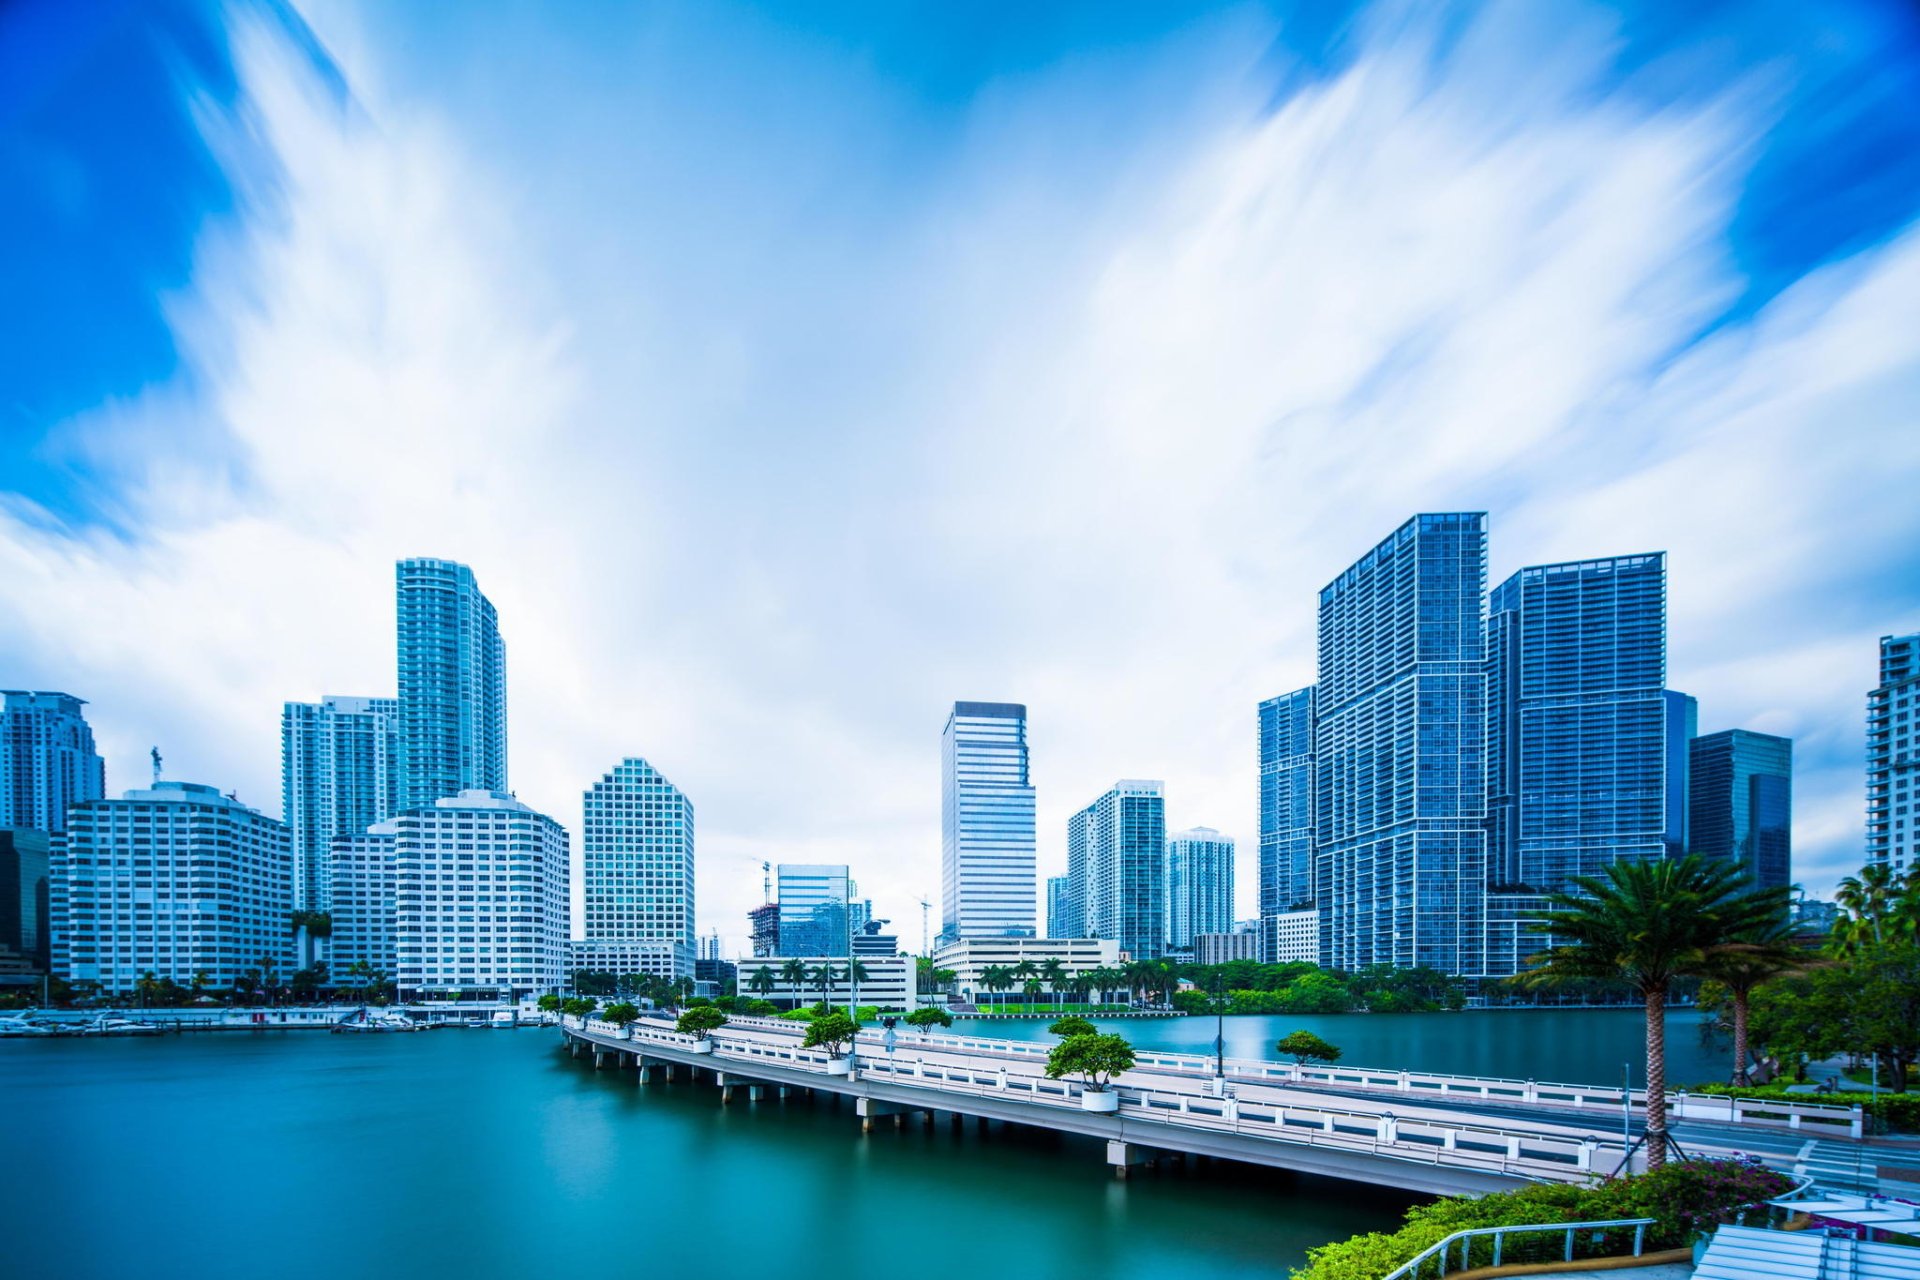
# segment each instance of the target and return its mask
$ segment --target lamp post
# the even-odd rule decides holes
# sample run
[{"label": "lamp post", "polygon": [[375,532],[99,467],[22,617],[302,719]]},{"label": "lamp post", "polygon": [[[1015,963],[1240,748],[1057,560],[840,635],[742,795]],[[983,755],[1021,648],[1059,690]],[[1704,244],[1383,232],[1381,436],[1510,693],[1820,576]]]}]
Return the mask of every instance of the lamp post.
[{"label": "lamp post", "polygon": [[1224,991],[1224,975],[1216,969],[1211,985],[1216,1012],[1216,1035],[1214,1043],[1216,1058],[1215,1078],[1224,1081],[1224,1002],[1222,998]]}]

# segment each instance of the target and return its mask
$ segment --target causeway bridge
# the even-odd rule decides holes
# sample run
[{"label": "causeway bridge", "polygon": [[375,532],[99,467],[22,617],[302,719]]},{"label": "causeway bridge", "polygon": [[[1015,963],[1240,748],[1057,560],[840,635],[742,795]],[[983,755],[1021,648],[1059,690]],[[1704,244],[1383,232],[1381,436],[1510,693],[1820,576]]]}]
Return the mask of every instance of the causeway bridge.
[{"label": "causeway bridge", "polygon": [[[723,1102],[764,1100],[800,1090],[851,1098],[866,1131],[878,1122],[999,1120],[1100,1139],[1116,1174],[1166,1155],[1206,1156],[1434,1194],[1482,1194],[1533,1182],[1582,1182],[1617,1170],[1629,1145],[1621,1120],[1637,1100],[1618,1089],[1301,1066],[1228,1058],[1225,1077],[1216,1079],[1211,1056],[1138,1051],[1136,1067],[1115,1080],[1118,1108],[1110,1114],[1083,1109],[1080,1083],[1044,1076],[1048,1044],[901,1030],[889,1048],[882,1033],[863,1029],[850,1062],[801,1045],[803,1023],[738,1017],[700,1043],[662,1018],[644,1018],[628,1027],[569,1017],[562,1022],[562,1034],[575,1056],[590,1055],[596,1067],[633,1070],[642,1085],[662,1072],[712,1078]],[[1732,1124],[1765,1125],[1844,1139],[1858,1134],[1858,1111],[1836,1106],[1770,1104],[1768,1112],[1745,1112],[1714,1099],[1723,1123],[1688,1145],[1706,1154],[1730,1154],[1742,1145]],[[1645,1156],[1635,1152],[1630,1168],[1642,1171]]]}]

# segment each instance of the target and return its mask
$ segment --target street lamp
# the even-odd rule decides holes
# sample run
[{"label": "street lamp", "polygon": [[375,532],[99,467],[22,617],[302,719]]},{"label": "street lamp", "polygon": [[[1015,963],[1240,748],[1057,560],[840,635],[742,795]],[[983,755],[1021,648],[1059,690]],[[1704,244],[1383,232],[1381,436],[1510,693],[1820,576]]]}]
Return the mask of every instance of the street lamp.
[{"label": "street lamp", "polygon": [[1211,984],[1216,1012],[1216,1035],[1214,1043],[1216,1059],[1215,1078],[1224,1080],[1224,1001],[1222,997],[1224,993],[1224,975],[1216,969]]}]

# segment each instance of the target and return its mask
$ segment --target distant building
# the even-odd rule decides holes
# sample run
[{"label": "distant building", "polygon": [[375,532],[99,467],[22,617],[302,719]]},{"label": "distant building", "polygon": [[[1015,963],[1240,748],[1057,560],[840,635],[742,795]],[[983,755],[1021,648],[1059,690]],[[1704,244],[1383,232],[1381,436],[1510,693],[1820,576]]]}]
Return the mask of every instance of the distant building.
[{"label": "distant building", "polygon": [[582,850],[584,942],[593,943],[668,942],[684,949],[685,966],[666,976],[672,978],[691,976],[695,937],[695,827],[693,806],[686,796],[644,759],[630,757],[622,761],[583,794]]},{"label": "distant building", "polygon": [[942,939],[1035,935],[1036,928],[1035,794],[1029,768],[1025,706],[1019,703],[955,702],[942,736]]},{"label": "distant building", "polygon": [[1076,924],[1070,908],[1069,889],[1072,880],[1066,874],[1047,878],[1047,937],[1066,937],[1075,936]]},{"label": "distant building", "polygon": [[1193,935],[1194,963],[1205,965],[1216,965],[1236,961],[1256,961],[1260,959],[1261,940],[1258,934],[1235,932],[1207,932]]},{"label": "distant building", "polygon": [[399,717],[396,699],[327,696],[317,703],[285,702],[282,715],[283,813],[293,841],[295,909],[328,911],[332,901],[330,851],[336,838],[358,834],[398,813],[399,761],[397,734]]},{"label": "distant building", "polygon": [[779,937],[776,954],[784,956],[848,955],[851,935],[849,907],[853,887],[845,864],[778,864],[776,872]]},{"label": "distant building", "polygon": [[1791,883],[1792,741],[1787,738],[1736,729],[1694,738],[1691,747],[1691,850],[1708,857],[1733,861],[1761,889],[1787,888]]},{"label": "distant building", "polygon": [[1319,963],[1319,913],[1314,908],[1280,913],[1263,919],[1263,959],[1269,963]]},{"label": "distant building", "polygon": [[396,899],[396,861],[399,827],[397,820],[376,823],[356,834],[336,836],[329,849],[331,896],[331,934],[328,947],[329,976],[335,985],[356,985],[355,965],[386,975],[389,983],[397,978],[398,960],[395,929]]},{"label": "distant building", "polygon": [[[832,1005],[844,1006],[851,1000],[883,1010],[909,1012],[918,1006],[916,966],[913,957],[857,957],[867,976],[854,983],[849,980],[848,957],[843,953],[837,956],[742,957],[735,963],[740,995],[749,998],[764,998],[790,1006],[815,1004],[824,997]],[[797,984],[783,976],[784,965],[797,958],[810,975]],[[824,969],[832,974],[823,991],[815,976]],[[763,971],[768,975],[764,982],[756,982],[755,974]]]},{"label": "distant building", "polygon": [[571,940],[565,946],[564,984],[571,989],[579,973],[610,974],[617,979],[635,975],[657,978],[671,982],[682,978],[697,977],[698,961],[692,944],[674,940],[609,939],[605,940]]},{"label": "distant building", "polygon": [[703,956],[695,960],[693,977],[698,982],[713,984],[717,990],[724,991],[737,983],[737,966],[735,962],[716,956]]},{"label": "distant building", "polygon": [[754,956],[772,956],[779,952],[779,909],[777,903],[768,903],[748,911],[750,926],[750,949]]},{"label": "distant building", "polygon": [[1085,923],[1087,936],[1116,940],[1121,951],[1133,959],[1154,958],[1165,952],[1167,936],[1166,863],[1167,856],[1163,784],[1156,780],[1123,780],[1069,821],[1069,862],[1081,861],[1086,888]]},{"label": "distant building", "polygon": [[1920,869],[1920,634],[1880,638],[1880,684],[1868,694],[1867,735],[1867,861],[1888,865],[1897,875]]},{"label": "distant building", "polygon": [[0,830],[0,975],[41,975],[51,973],[51,929],[50,837],[43,831],[20,828]]},{"label": "distant building", "polygon": [[858,926],[852,937],[853,954],[858,957],[893,957],[899,954],[898,936],[880,931],[889,921],[869,919]]},{"label": "distant building", "polygon": [[50,878],[54,973],[76,984],[96,984],[103,993],[126,994],[147,972],[189,986],[199,976],[208,990],[230,989],[243,973],[273,967],[283,979],[291,973],[294,959],[289,923],[293,900],[290,834],[286,825],[202,784],[164,781],[113,800],[80,801],[70,811],[66,833],[52,845]]},{"label": "distant building", "polygon": [[[999,938],[965,940],[936,944],[933,959],[934,968],[954,971],[953,988],[960,999],[969,1003],[990,998],[981,981],[985,970],[992,967],[1011,968],[1025,962],[1039,967],[1056,960],[1069,975],[1096,969],[1119,967],[1122,953],[1118,942],[1108,939],[1057,939]],[[992,993],[991,998],[998,999],[1000,993]]]},{"label": "distant building", "polygon": [[418,997],[453,992],[496,992],[509,1000],[558,990],[567,958],[569,843],[566,831],[550,818],[503,793],[470,789],[398,815],[395,858],[397,981],[403,996]]},{"label": "distant building", "polygon": [[1166,848],[1168,947],[1179,952],[1194,948],[1194,938],[1201,933],[1226,934],[1234,929],[1233,913],[1235,841],[1204,825],[1169,836]]},{"label": "distant building", "polygon": [[1313,687],[1308,687],[1258,704],[1259,852],[1259,911],[1262,919],[1313,905],[1314,899],[1314,796]]},{"label": "distant building", "polygon": [[401,559],[396,566],[400,791],[398,810],[418,809],[468,790],[508,791],[505,651],[494,606],[481,591],[471,568],[454,562],[428,558]]},{"label": "distant building", "polygon": [[85,701],[64,693],[0,689],[0,829],[32,829],[54,834],[64,830],[72,805],[105,797],[104,766],[83,712]]}]

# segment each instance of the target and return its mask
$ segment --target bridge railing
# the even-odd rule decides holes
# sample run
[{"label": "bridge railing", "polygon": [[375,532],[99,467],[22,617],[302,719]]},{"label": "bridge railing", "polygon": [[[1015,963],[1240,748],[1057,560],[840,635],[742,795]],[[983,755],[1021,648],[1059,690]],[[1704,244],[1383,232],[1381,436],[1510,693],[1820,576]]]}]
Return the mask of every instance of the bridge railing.
[{"label": "bridge railing", "polygon": [[1428,1262],[1436,1264],[1430,1274],[1437,1278],[1448,1274],[1455,1247],[1459,1252],[1459,1270],[1470,1270],[1472,1245],[1479,1239],[1491,1239],[1491,1261],[1483,1265],[1501,1267],[1505,1242],[1510,1235],[1564,1235],[1563,1261],[1573,1262],[1577,1234],[1584,1231],[1602,1233],[1618,1228],[1633,1228],[1631,1254],[1603,1255],[1640,1257],[1644,1252],[1646,1227],[1656,1222],[1654,1218],[1630,1218],[1584,1222],[1502,1226],[1467,1229],[1448,1236],[1387,1275],[1382,1280],[1423,1280]]}]

